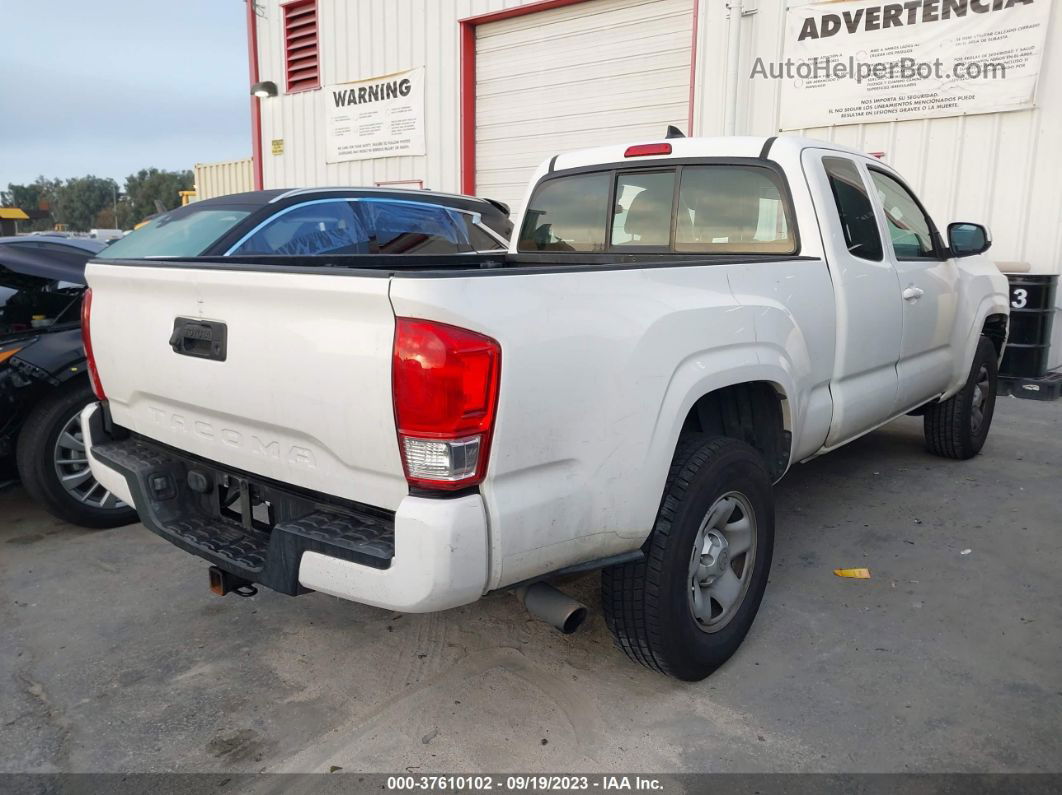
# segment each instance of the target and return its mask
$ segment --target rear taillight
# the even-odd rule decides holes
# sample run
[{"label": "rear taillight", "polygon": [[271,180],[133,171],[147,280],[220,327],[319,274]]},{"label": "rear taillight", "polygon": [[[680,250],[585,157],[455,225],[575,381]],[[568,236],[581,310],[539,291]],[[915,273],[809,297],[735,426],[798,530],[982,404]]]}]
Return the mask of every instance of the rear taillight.
[{"label": "rear taillight", "polygon": [[87,366],[90,382],[94,393],[99,400],[106,400],[106,396],[101,383],[94,356],[91,338],[90,325],[92,294],[91,288],[87,288],[83,296],[81,312],[81,321],[83,341],[87,359]]},{"label": "rear taillight", "polygon": [[408,318],[396,318],[392,371],[394,404],[399,446],[408,483],[412,486],[435,490],[455,490],[477,484],[485,477],[499,389],[501,349],[499,343],[490,337],[442,323]]}]

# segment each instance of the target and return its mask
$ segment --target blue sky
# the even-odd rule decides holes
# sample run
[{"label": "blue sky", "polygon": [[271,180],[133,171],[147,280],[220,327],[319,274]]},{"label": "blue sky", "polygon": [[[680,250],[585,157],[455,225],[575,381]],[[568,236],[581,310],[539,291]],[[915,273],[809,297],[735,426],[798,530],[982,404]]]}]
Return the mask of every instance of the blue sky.
[{"label": "blue sky", "polygon": [[190,169],[196,163],[251,156],[245,2],[237,0],[0,0],[0,187],[32,181],[39,175],[64,178],[91,174],[123,181],[126,176],[142,168]]}]

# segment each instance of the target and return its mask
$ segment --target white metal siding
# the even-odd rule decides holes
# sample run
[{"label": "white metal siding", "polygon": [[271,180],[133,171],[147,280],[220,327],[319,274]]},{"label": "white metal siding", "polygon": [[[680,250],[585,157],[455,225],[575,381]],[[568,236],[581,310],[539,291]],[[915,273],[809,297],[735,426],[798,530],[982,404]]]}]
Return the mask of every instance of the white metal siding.
[{"label": "white metal siding", "polygon": [[[533,0],[318,0],[320,38],[319,53],[322,86],[373,77],[425,65],[426,155],[393,157],[329,164],[325,162],[323,90],[286,94],[262,101],[263,181],[265,187],[342,186],[370,186],[383,181],[423,180],[424,188],[457,192],[460,188],[460,131],[459,127],[460,19],[522,5]],[[259,15],[257,20],[260,79],[283,83],[282,18],[279,0],[258,0]],[[271,140],[284,139],[284,154],[271,155]]]},{"label": "white metal siding", "polygon": [[[659,136],[663,123],[686,125],[685,96],[677,84],[688,79],[675,64],[689,57],[689,36],[679,43],[678,25],[689,25],[693,0],[657,0],[635,4],[604,0],[587,0],[576,5],[483,25],[479,29],[480,193],[516,183],[516,174],[543,157],[542,144],[546,154],[593,143]],[[323,86],[425,65],[427,154],[334,164],[324,162],[323,91],[284,94],[261,102],[264,186],[369,185],[382,181],[423,180],[426,188],[455,191],[460,189],[460,19],[525,4],[530,0],[319,0],[320,54]],[[987,221],[996,239],[991,254],[999,261],[1027,261],[1035,272],[1059,272],[1062,255],[1062,16],[1053,9],[1035,110],[986,115],[812,129],[805,133],[880,152],[909,178],[941,226],[955,219]],[[781,59],[785,3],[745,0],[739,25],[737,98],[731,111],[725,107],[729,4],[723,0],[700,0],[694,128],[697,134],[720,135],[730,114],[736,134],[777,134],[780,81],[748,79],[755,58]],[[637,73],[654,63],[673,78],[668,101],[669,111],[658,119],[617,110],[611,102],[661,101],[636,74],[622,91],[579,95],[579,85],[620,52],[607,29],[593,44],[577,44],[598,59],[591,65],[566,65],[546,105],[513,102],[507,107],[497,88],[507,83],[510,91],[535,91],[527,73],[565,56],[565,41],[580,42],[580,36],[556,36],[545,52],[544,32],[560,17],[586,19],[596,5],[636,15],[634,47],[657,25],[674,25],[675,46],[669,54],[631,55],[628,62]],[[280,0],[257,0],[260,79],[283,83]],[[574,109],[594,122],[589,130],[564,134],[565,112]],[[523,48],[539,54],[521,59],[519,49],[504,56],[504,39],[525,36]],[[270,140],[284,138],[284,154],[271,155]],[[616,119],[636,118],[628,128],[614,124]],[[510,73],[495,67],[508,59]]]},{"label": "white metal siding", "polygon": [[195,200],[199,200],[254,190],[253,171],[253,162],[251,158],[211,163],[198,163],[194,166],[196,194]]},{"label": "white metal siding", "polygon": [[595,145],[661,138],[668,123],[687,128],[693,8],[691,0],[594,0],[478,26],[476,48],[476,193],[505,201],[515,208],[523,199],[528,178],[543,159],[563,151]]},{"label": "white metal siding", "polygon": [[[335,163],[325,163],[323,91],[281,92],[278,97],[261,101],[262,127],[262,172],[264,188],[372,184],[422,178],[425,189],[453,191],[461,190],[460,89],[461,46],[459,20],[534,2],[523,0],[319,0],[321,84],[327,86],[419,66],[425,66],[427,154]],[[647,122],[639,137],[658,137],[669,122],[686,128],[692,0],[641,0],[638,4],[632,44],[628,46],[635,72],[646,70],[637,41],[646,35],[639,23],[671,14],[669,22],[656,22],[682,28],[681,48],[653,56],[660,65],[684,63],[672,69],[671,78],[682,81],[682,88],[667,87],[657,71],[657,88],[672,93],[674,109]],[[284,71],[281,46],[282,20],[279,0],[258,0],[258,56],[260,80],[271,80],[282,86]],[[559,16],[588,16],[602,1],[608,9],[634,4],[609,0],[588,0],[568,7],[480,25],[480,37],[489,28],[534,28]],[[555,103],[566,102],[569,84],[580,76],[570,69],[551,99]],[[272,155],[271,140],[284,138],[284,154]],[[627,126],[607,140],[623,140],[637,131]],[[587,144],[586,134],[564,145],[571,150]],[[601,119],[589,131],[595,141],[602,141]],[[481,82],[489,72],[481,56],[477,65]],[[529,119],[524,108],[511,120],[517,124]],[[490,108],[479,107],[479,120],[490,119]],[[535,164],[543,157],[524,155],[520,161]],[[658,103],[652,92],[642,92],[647,102]],[[521,199],[528,170],[519,177]],[[663,41],[658,37],[647,45],[653,50]]]},{"label": "white metal siding", "polygon": [[[1032,272],[1059,273],[1062,266],[1062,100],[1062,16],[1055,7],[1047,36],[1035,110],[806,129],[800,133],[836,142],[868,152],[885,152],[885,160],[899,170],[910,182],[942,230],[952,220],[987,222],[995,239],[989,255],[997,261],[1029,262]],[[784,90],[784,81],[748,79],[757,56],[767,61],[782,60],[785,2],[733,1],[746,10],[740,17],[737,107],[732,108],[736,134],[778,134],[780,91]],[[702,0],[697,85],[703,87],[697,98],[695,127],[704,135],[723,134],[727,116],[724,75],[728,58],[728,9],[726,3]]]}]

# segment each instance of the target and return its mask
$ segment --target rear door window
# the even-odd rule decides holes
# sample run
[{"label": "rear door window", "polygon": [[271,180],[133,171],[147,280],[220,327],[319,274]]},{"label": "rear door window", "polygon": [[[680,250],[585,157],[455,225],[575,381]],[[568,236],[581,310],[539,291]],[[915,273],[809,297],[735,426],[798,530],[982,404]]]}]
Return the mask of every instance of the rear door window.
[{"label": "rear door window", "polygon": [[858,168],[851,159],[837,157],[822,157],[822,163],[830,185],[848,251],[855,257],[872,261],[882,261],[882,243],[872,203]]},{"label": "rear door window", "polygon": [[600,252],[605,251],[605,227],[608,216],[607,207],[611,178],[610,171],[554,179],[544,182],[535,193],[525,215],[518,245],[519,251]]},{"label": "rear door window", "polygon": [[504,248],[501,244],[473,225],[473,215],[439,205],[394,199],[344,198],[312,201],[283,210],[262,224],[228,253],[232,255],[269,255],[308,256],[374,254],[434,254],[467,253],[477,250]]},{"label": "rear door window", "polygon": [[304,255],[368,253],[367,249],[358,251],[359,233],[359,223],[348,200],[326,200],[309,202],[288,208],[265,222],[229,252],[233,255]]},{"label": "rear door window", "polygon": [[507,250],[507,243],[495,238],[488,232],[486,227],[481,220],[477,223],[472,215],[462,214],[468,239],[473,249],[477,251]]},{"label": "rear door window", "polygon": [[[358,220],[357,237],[358,253],[383,254],[433,254],[468,253],[476,250],[470,235],[470,215],[444,206],[418,202],[387,199],[357,199],[351,203]],[[492,241],[491,248],[496,249],[502,246]]]}]

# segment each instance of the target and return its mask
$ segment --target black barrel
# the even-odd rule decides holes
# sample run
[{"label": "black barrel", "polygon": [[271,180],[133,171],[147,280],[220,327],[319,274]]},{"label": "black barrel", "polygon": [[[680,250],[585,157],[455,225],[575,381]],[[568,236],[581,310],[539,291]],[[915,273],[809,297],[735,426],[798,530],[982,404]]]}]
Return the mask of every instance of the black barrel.
[{"label": "black barrel", "polygon": [[1010,285],[1011,308],[1008,343],[1000,368],[1000,375],[1021,378],[1040,378],[1047,372],[1058,275],[1007,274]]}]

